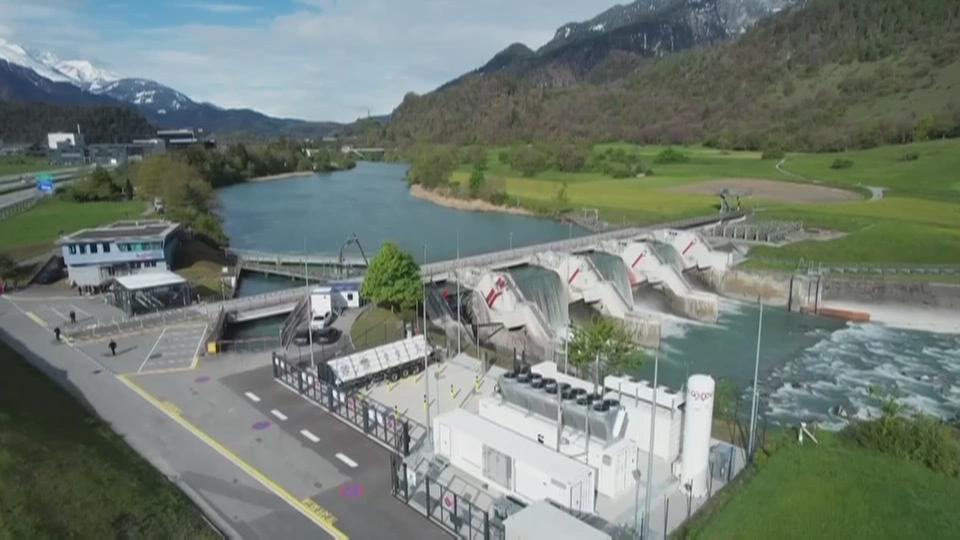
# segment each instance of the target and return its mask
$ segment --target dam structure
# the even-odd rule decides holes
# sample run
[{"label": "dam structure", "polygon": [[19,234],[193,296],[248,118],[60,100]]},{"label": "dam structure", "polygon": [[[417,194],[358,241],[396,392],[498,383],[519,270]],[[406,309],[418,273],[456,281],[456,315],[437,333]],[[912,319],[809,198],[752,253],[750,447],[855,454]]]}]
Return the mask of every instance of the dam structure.
[{"label": "dam structure", "polygon": [[696,231],[665,229],[645,231],[616,238],[599,238],[592,242],[580,242],[566,250],[560,246],[504,255],[485,264],[471,264],[467,261],[426,278],[436,283],[460,282],[461,287],[473,292],[465,305],[475,323],[488,326],[499,325],[509,331],[498,334],[498,344],[506,348],[542,350],[546,356],[558,352],[570,337],[570,304],[581,302],[600,314],[621,320],[639,345],[654,346],[661,336],[661,313],[638,308],[636,300],[646,295],[662,295],[674,314],[694,320],[711,323],[718,321],[720,300],[717,294],[699,289],[690,283],[684,275],[685,271],[710,272],[721,276],[731,265],[732,254],[716,250]]}]

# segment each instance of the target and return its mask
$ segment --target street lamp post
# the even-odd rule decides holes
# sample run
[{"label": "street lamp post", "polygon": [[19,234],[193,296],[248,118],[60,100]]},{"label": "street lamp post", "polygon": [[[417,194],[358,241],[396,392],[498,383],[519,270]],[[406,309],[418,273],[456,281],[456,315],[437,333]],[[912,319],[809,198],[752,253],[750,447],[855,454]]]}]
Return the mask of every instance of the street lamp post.
[{"label": "street lamp post", "polygon": [[639,468],[640,450],[637,446],[636,455],[636,462],[635,469],[632,473],[635,483],[635,501],[634,524],[634,533],[640,536],[639,517],[639,494],[641,475]]},{"label": "street lamp post", "polygon": [[[428,442],[432,440],[432,428],[430,420],[429,393],[429,376],[428,367],[429,349],[427,331],[426,282],[423,282],[423,289],[422,307],[423,311],[423,326],[422,330],[425,343],[424,366],[424,378],[425,386],[424,395]],[[427,261],[427,244],[424,244],[424,249],[423,264],[426,265]]]},{"label": "street lamp post", "polygon": [[[457,317],[457,351],[458,355],[462,352],[461,345],[461,289],[459,277],[456,272],[454,274],[457,280],[457,293],[456,297]],[[460,264],[460,232],[458,228],[457,233],[457,248],[456,252],[457,258],[456,269],[459,270]]]},{"label": "street lamp post", "polygon": [[651,409],[650,429],[647,467],[646,494],[644,508],[644,531],[643,538],[647,540],[650,536],[650,528],[652,493],[653,461],[655,441],[655,432],[658,386],[658,378],[659,356],[661,345],[661,335],[658,328],[658,340],[657,347],[655,351],[655,362],[653,388],[653,395]]}]

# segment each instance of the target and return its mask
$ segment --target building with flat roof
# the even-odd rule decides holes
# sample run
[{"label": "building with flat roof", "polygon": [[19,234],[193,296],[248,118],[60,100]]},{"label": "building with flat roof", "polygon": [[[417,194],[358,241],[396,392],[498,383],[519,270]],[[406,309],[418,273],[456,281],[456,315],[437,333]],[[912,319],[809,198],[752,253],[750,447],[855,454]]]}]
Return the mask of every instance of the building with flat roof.
[{"label": "building with flat roof", "polygon": [[142,220],[138,221],[119,221],[103,227],[84,229],[62,237],[56,242],[61,246],[70,281],[76,286],[100,286],[115,277],[146,272],[170,270],[180,239],[180,224],[159,220]]},{"label": "building with flat roof", "polygon": [[182,277],[172,272],[164,270],[160,270],[117,277],[112,280],[112,302],[129,316],[173,308],[186,306],[192,303],[193,292],[188,282]]},{"label": "building with flat roof", "polygon": [[213,142],[207,139],[202,129],[186,128],[178,129],[162,129],[157,131],[156,138],[162,141],[167,149],[172,150],[180,148],[185,148],[197,144],[201,144],[207,147],[211,147],[215,146]]}]

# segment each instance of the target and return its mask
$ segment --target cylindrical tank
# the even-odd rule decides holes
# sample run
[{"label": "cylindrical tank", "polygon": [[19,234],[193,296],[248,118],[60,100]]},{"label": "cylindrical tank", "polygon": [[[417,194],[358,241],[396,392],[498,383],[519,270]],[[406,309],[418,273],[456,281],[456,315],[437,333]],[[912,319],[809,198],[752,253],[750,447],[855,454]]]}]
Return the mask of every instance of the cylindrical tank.
[{"label": "cylindrical tank", "polygon": [[706,493],[709,470],[709,458],[715,387],[715,380],[708,375],[696,374],[689,377],[686,388],[681,464],[681,482],[684,487],[688,486],[694,497],[700,497]]}]

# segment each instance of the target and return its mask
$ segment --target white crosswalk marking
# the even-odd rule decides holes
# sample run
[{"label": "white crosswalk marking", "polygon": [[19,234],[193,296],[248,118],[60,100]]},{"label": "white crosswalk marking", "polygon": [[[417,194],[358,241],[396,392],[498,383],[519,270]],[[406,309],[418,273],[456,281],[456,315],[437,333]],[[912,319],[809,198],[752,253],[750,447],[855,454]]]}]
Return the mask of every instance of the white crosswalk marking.
[{"label": "white crosswalk marking", "polygon": [[276,409],[272,409],[274,410],[271,410],[271,414],[282,421],[285,421],[289,418],[280,411]]},{"label": "white crosswalk marking", "polygon": [[321,439],[309,431],[305,429],[300,431],[301,435],[302,435],[306,438],[315,443],[320,441],[319,440]]},{"label": "white crosswalk marking", "polygon": [[251,392],[245,392],[245,396],[252,401],[256,403],[257,403],[261,401],[259,397],[255,394]]}]

